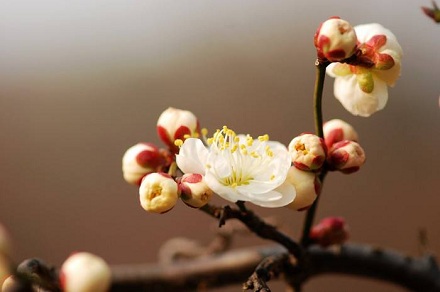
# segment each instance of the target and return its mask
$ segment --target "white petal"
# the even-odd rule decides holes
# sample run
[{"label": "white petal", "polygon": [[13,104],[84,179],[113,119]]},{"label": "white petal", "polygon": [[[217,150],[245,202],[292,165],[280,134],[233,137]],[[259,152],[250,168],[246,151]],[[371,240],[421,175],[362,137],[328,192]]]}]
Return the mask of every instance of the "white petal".
[{"label": "white petal", "polygon": [[389,86],[393,87],[400,76],[401,74],[401,66],[400,62],[396,62],[392,68],[387,70],[375,70],[374,73],[377,77],[384,81]]},{"label": "white petal", "polygon": [[180,147],[179,154],[176,155],[176,162],[179,168],[185,173],[190,173],[205,174],[205,166],[209,152],[203,144],[201,140],[194,138],[189,138],[184,141],[182,146]]},{"label": "white petal", "polygon": [[366,93],[360,89],[357,83],[355,74],[350,76],[339,77],[335,79],[334,90],[334,95],[348,111],[355,115],[367,117],[384,107],[388,98],[388,91],[385,82],[373,75],[374,85],[374,90],[370,93]]},{"label": "white petal", "polygon": [[373,74],[374,86],[375,84],[374,89],[372,93],[371,94],[375,96],[378,100],[378,105],[376,111],[382,110],[385,106],[387,102],[388,98],[388,91],[387,84],[383,81]]},{"label": "white petal", "polygon": [[332,62],[334,63],[329,64],[326,69],[326,73],[330,76],[334,78],[339,77],[339,75],[336,75],[333,71],[334,67],[338,64],[341,64],[337,62]]},{"label": "white petal", "polygon": [[386,29],[381,25],[377,23],[371,23],[367,24],[364,24],[355,26],[354,28],[359,42],[361,43],[365,43],[369,41],[373,36],[378,35],[385,35],[388,37],[390,34],[394,36],[388,29]]},{"label": "white petal", "polygon": [[[260,206],[265,207],[272,207],[272,208],[285,206],[289,204],[295,199],[296,193],[294,186],[291,184],[286,182],[271,192],[272,193],[276,192],[280,194],[282,196],[278,198],[280,199],[274,200],[259,200],[253,199],[252,202],[253,203]],[[265,195],[270,196],[270,194],[261,194],[262,199]]]},{"label": "white petal", "polygon": [[394,34],[390,30],[385,28],[381,25],[376,23],[367,24],[359,25],[354,27],[359,43],[367,43],[370,39],[376,35],[384,35],[387,37],[387,41],[385,45],[378,51],[381,53],[386,53],[393,52],[391,54],[394,59],[399,62],[402,55],[403,51]]},{"label": "white petal", "polygon": [[208,164],[212,167],[213,171],[218,178],[222,178],[229,177],[231,174],[231,165],[227,159],[223,156],[216,153],[211,152],[208,157],[207,160],[207,164]]}]

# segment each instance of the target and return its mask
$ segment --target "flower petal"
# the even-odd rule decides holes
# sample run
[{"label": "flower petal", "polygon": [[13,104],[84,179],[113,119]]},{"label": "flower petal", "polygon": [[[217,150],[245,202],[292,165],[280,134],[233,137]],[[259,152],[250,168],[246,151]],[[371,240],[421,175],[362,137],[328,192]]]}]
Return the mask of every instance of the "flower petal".
[{"label": "flower petal", "polygon": [[334,95],[348,111],[355,115],[367,117],[379,110],[383,109],[388,99],[388,91],[386,85],[386,83],[373,74],[374,88],[371,93],[367,93],[361,90],[361,89],[357,83],[355,75],[341,77],[335,78],[334,91]]},{"label": "flower petal", "polygon": [[270,193],[278,193],[282,196],[280,196],[279,195],[277,199],[269,200],[265,199],[265,200],[252,199],[252,203],[258,205],[262,207],[266,207],[273,208],[285,206],[289,204],[294,200],[296,195],[296,191],[293,185],[287,182],[286,182],[274,190],[268,193],[259,195],[260,197],[265,198],[270,197],[268,196],[277,197]]},{"label": "flower petal", "polygon": [[377,77],[385,82],[388,86],[393,87],[400,76],[401,72],[401,66],[400,62],[395,62],[394,66],[391,68],[387,70],[375,70],[374,73]]},{"label": "flower petal", "polygon": [[182,146],[180,147],[179,154],[176,155],[176,162],[179,168],[185,173],[190,173],[205,174],[205,166],[209,152],[200,139],[193,138],[189,138],[184,141]]}]

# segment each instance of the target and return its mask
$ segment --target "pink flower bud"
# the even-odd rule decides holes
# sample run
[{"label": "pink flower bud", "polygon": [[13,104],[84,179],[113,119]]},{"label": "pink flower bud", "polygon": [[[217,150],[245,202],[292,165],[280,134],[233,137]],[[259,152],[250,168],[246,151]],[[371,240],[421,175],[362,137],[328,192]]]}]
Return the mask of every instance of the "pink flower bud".
[{"label": "pink flower bud", "polygon": [[329,150],[333,144],[340,141],[347,140],[358,142],[358,135],[354,128],[349,124],[342,120],[338,119],[334,119],[324,123],[323,127],[324,139],[326,145]]},{"label": "pink flower bud", "polygon": [[357,143],[352,141],[345,140],[333,144],[333,145],[328,154],[328,162],[331,168],[337,169],[344,173],[351,173],[357,171],[364,163],[366,158],[365,153],[361,146]]},{"label": "pink flower bud", "polygon": [[102,258],[87,252],[78,252],[70,256],[63,264],[60,271],[60,282],[64,292],[104,292],[109,290],[111,282],[111,271],[107,264]]},{"label": "pink flower bud", "polygon": [[301,170],[293,166],[289,170],[287,176],[286,181],[292,184],[295,188],[296,192],[296,196],[293,201],[293,202],[286,206],[292,209],[300,211],[308,209],[313,203],[317,197],[320,191],[320,183],[315,173]]},{"label": "pink flower bud", "polygon": [[213,192],[204,181],[204,177],[202,175],[198,174],[189,173],[182,176],[178,183],[181,195],[181,199],[190,207],[199,208],[203,206],[208,203],[212,196]]},{"label": "pink flower bud", "polygon": [[178,197],[178,186],[172,177],[165,173],[151,173],[144,177],[142,181],[139,189],[140,201],[142,207],[147,211],[157,213],[164,213],[172,209],[176,205]]},{"label": "pink flower bud", "polygon": [[348,228],[343,218],[335,217],[329,217],[320,221],[320,223],[312,227],[310,234],[310,238],[316,243],[323,247],[327,247],[331,245],[342,244],[347,240],[349,236],[348,232]]},{"label": "pink flower bud", "polygon": [[290,143],[288,147],[290,153],[292,157],[292,161],[295,166],[299,169],[309,171],[317,170],[322,166],[325,160],[325,155],[326,151],[323,139],[315,135],[311,134],[302,134],[294,138]]},{"label": "pink flower bud", "polygon": [[178,147],[174,143],[177,139],[184,140],[188,137],[199,137],[200,133],[200,129],[198,119],[192,112],[184,110],[177,109],[170,107],[161,114],[158,120],[157,125],[157,132],[160,138],[174,153],[178,153]]},{"label": "pink flower bud", "polygon": [[124,155],[122,161],[122,166],[123,176],[126,181],[131,184],[140,185],[142,178],[149,173],[163,171],[170,163],[167,158],[167,151],[163,149],[159,149],[158,147],[151,143],[138,143],[127,150]]},{"label": "pink flower bud", "polygon": [[338,17],[334,17],[322,23],[319,27],[315,34],[314,41],[315,46],[317,49],[319,58],[326,59],[332,62],[337,62],[350,57],[354,54],[356,48],[357,40],[355,31],[348,21],[343,20]]}]

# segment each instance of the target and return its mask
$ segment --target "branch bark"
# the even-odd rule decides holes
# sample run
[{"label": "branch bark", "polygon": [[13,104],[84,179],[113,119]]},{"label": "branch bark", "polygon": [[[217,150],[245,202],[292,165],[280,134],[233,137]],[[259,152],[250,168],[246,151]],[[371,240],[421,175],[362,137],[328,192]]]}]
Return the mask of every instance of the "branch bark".
[{"label": "branch bark", "polygon": [[[113,277],[112,291],[195,291],[193,289],[225,286],[245,282],[262,260],[270,256],[275,256],[287,253],[286,249],[278,245],[274,246],[248,248],[227,252],[220,255],[203,257],[198,259],[166,265],[155,264],[121,265],[112,267]],[[440,291],[440,271],[433,256],[427,256],[419,258],[411,258],[390,250],[375,249],[365,245],[345,244],[337,251],[330,249],[324,249],[317,246],[311,246],[306,250],[310,261],[306,276],[302,275],[284,275],[291,282],[295,282],[295,277],[300,276],[302,281],[306,281],[316,276],[324,274],[344,274],[378,279],[396,284],[410,290],[417,291],[435,292]]]}]

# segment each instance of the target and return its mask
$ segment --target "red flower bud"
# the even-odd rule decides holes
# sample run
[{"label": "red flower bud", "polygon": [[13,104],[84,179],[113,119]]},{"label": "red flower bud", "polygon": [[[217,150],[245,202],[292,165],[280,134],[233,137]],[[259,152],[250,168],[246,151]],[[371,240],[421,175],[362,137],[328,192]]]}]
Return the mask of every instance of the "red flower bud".
[{"label": "red flower bud", "polygon": [[316,225],[312,227],[310,234],[310,238],[316,243],[324,247],[327,247],[331,245],[341,244],[345,242],[349,237],[348,232],[348,227],[347,227],[344,219],[339,217],[329,217],[323,219]]}]

